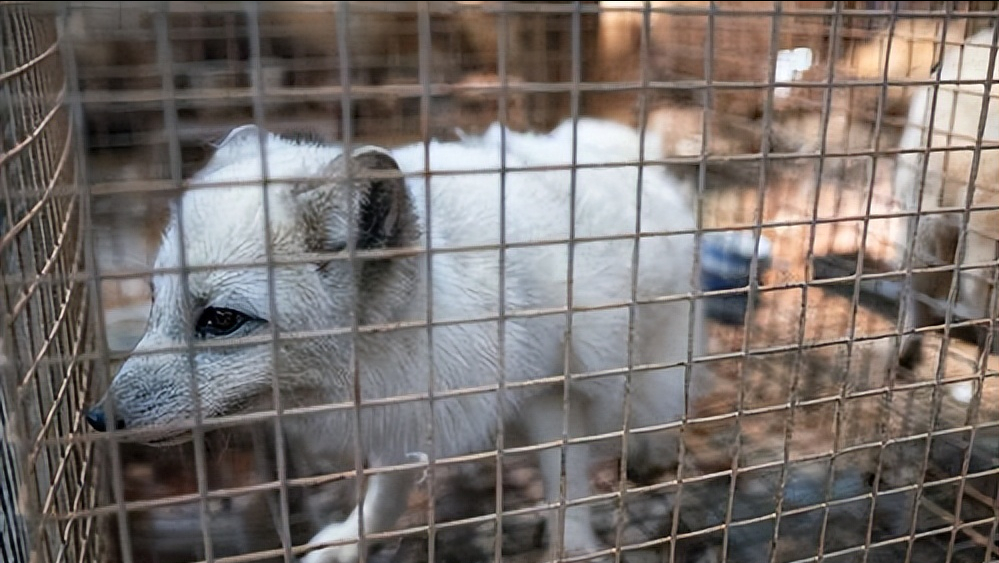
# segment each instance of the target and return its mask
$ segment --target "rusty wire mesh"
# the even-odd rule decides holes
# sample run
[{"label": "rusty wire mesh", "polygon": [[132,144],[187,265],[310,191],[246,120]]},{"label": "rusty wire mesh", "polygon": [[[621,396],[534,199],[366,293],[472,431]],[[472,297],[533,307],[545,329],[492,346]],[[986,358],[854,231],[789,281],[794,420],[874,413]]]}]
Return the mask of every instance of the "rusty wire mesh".
[{"label": "rusty wire mesh", "polygon": [[[740,230],[770,242],[771,256],[753,256],[754,278],[732,291],[690,297],[712,308],[707,354],[689,359],[711,367],[716,385],[688,407],[679,465],[651,476],[631,475],[615,458],[592,469],[593,526],[610,559],[624,561],[830,561],[991,562],[999,555],[999,358],[989,352],[996,340],[996,255],[961,267],[980,270],[991,290],[985,310],[970,316],[945,311],[958,308],[957,234],[944,264],[926,264],[906,255],[905,216],[934,217],[941,209],[905,208],[892,184],[902,155],[933,152],[903,140],[913,92],[926,84],[941,92],[954,85],[939,76],[943,54],[978,34],[989,65],[970,81],[995,105],[996,2],[801,2],[503,2],[65,3],[29,35],[0,66],[0,102],[33,109],[5,125],[0,167],[6,216],[3,243],[7,328],[15,329],[5,396],[30,401],[15,443],[26,452],[21,500],[39,561],[295,561],[319,527],[346,516],[359,489],[353,473],[314,471],[300,451],[287,449],[279,426],[292,417],[355,408],[353,404],[231,413],[197,422],[191,443],[154,449],[128,442],[128,432],[81,435],[83,409],[98,399],[147,326],[155,252],[172,200],[232,128],[251,122],[274,132],[335,143],[395,146],[434,139],[456,141],[500,121],[515,131],[548,131],[567,118],[594,117],[634,126],[662,149],[643,165],[665,167],[687,183],[699,233]],[[504,449],[432,461],[395,531],[372,535],[366,561],[539,561],[544,554],[548,507],[531,448]],[[898,362],[914,282],[924,270],[939,273],[935,296],[944,312],[923,327],[918,362]],[[972,155],[980,171],[976,194],[995,194],[986,172],[999,156],[999,135],[982,120],[976,134],[938,153]],[[987,238],[999,202],[987,195],[947,204]],[[72,110],[82,147],[80,190],[60,191],[72,159],[64,104]],[[504,308],[483,317],[437,320],[428,302],[427,321],[401,327],[426,330],[505,318]],[[42,98],[14,88],[34,71],[50,74]],[[50,23],[59,22],[69,80],[64,91]],[[428,393],[384,398],[385,404],[428,400],[433,393]],[[289,335],[273,330],[284,342],[322,337],[321,331]],[[392,322],[347,332],[399,330]],[[804,49],[810,60],[799,68],[786,68]],[[499,256],[534,242],[494,247]],[[79,267],[84,251],[93,253],[85,273]],[[88,280],[97,290],[92,301],[83,294]],[[484,391],[458,388],[449,398]]]},{"label": "rusty wire mesh", "polygon": [[83,203],[74,185],[75,153],[66,100],[66,87],[53,14],[17,3],[0,3],[0,198],[0,276],[3,284],[2,413],[3,449],[4,561],[76,561],[102,558],[102,542],[95,519],[73,515],[99,502],[98,488],[91,480],[97,459],[90,444],[76,439],[81,435],[82,412],[93,369],[93,323],[84,268],[81,211]]}]

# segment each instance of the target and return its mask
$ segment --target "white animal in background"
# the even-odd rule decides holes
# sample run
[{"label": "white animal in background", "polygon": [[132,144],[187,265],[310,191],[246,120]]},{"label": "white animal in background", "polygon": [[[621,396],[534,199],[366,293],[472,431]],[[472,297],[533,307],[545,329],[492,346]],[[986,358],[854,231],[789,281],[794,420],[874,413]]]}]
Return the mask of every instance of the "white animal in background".
[{"label": "white animal in background", "polygon": [[[589,373],[618,370],[604,376],[569,380],[568,434],[571,438],[623,428],[627,365],[656,367],[631,373],[631,429],[678,421],[686,412],[685,375],[690,340],[694,357],[702,353],[703,307],[692,308],[695,222],[680,185],[661,168],[638,169],[634,164],[571,170],[574,127],[568,121],[549,135],[506,133],[505,163],[501,155],[499,129],[461,142],[429,144],[429,171],[450,173],[426,178],[423,143],[391,150],[363,146],[344,156],[339,147],[294,142],[245,126],[231,132],[176,205],[156,261],[153,305],[147,332],[114,379],[102,403],[87,413],[94,428],[137,429],[145,441],[176,441],[188,436],[196,415],[218,417],[268,405],[275,379],[284,409],[321,403],[346,404],[348,409],[286,416],[283,424],[296,462],[313,474],[353,470],[357,434],[366,467],[389,467],[421,458],[411,454],[432,452],[438,458],[491,450],[499,424],[506,423],[534,445],[563,439],[563,382],[521,383],[566,373]],[[314,536],[313,543],[352,539],[391,528],[407,505],[407,493],[418,470],[381,472],[370,477],[361,505],[344,522],[330,523]],[[577,163],[636,162],[640,151],[636,132],[608,122],[579,120]],[[628,434],[628,462],[639,471],[675,465],[679,440],[674,430]],[[563,547],[568,554],[599,549],[586,504],[566,509]],[[569,501],[589,495],[588,447],[581,444],[568,447],[565,468]],[[556,445],[539,453],[545,494],[552,503],[560,498],[561,449]],[[358,560],[357,541],[313,550],[303,560],[309,563]],[[695,397],[709,385],[709,374],[694,365],[689,392]],[[394,322],[396,329],[349,333],[353,322],[360,326]],[[496,172],[501,167],[566,165],[567,169]],[[386,257],[386,249],[426,249],[443,251]],[[362,401],[370,402],[354,417],[355,367]],[[266,143],[267,187],[262,189],[260,143]],[[505,221],[506,261],[500,261],[501,216]],[[555,515],[548,525],[550,546],[558,545]],[[641,237],[633,263],[639,193]],[[634,313],[633,355],[629,357],[629,314]],[[502,378],[509,386],[501,404],[495,388]],[[432,302],[432,343],[428,339],[428,296]],[[568,297],[576,310],[567,326]],[[618,237],[565,243],[569,238]],[[433,387],[434,402],[418,398]],[[569,229],[573,187],[575,222]],[[279,263],[268,266],[268,247]],[[270,229],[265,229],[264,193]],[[346,260],[353,245],[358,260]],[[408,395],[406,403],[385,400]]]},{"label": "white animal in background", "polygon": [[[976,266],[960,272],[958,294],[953,311],[957,318],[978,319],[988,317],[999,233],[999,152],[999,84],[994,83],[987,89],[984,83],[989,75],[990,57],[994,61],[996,46],[995,29],[985,29],[971,36],[964,45],[947,47],[940,63],[940,81],[962,80],[968,83],[924,87],[913,93],[907,125],[899,145],[902,150],[947,148],[960,150],[933,151],[926,162],[922,152],[900,154],[897,160],[894,187],[896,198],[905,212],[915,214],[921,201],[921,212],[898,231],[897,247],[903,254],[911,246],[913,268],[958,263],[962,267]],[[904,363],[910,364],[918,358],[920,337],[910,331],[931,324],[934,318],[943,318],[939,304],[946,301],[951,285],[952,271],[913,276],[913,287],[909,294],[901,356]],[[970,186],[973,186],[972,208],[994,207],[990,210],[970,211],[965,228],[962,216]],[[961,229],[965,229],[963,255],[958,253],[957,243]],[[992,68],[992,80],[999,79],[999,64]],[[978,157],[977,175],[972,179],[972,163]],[[952,208],[952,213],[923,213]],[[977,148],[982,124],[981,149]],[[983,103],[987,112],[982,125]]]}]

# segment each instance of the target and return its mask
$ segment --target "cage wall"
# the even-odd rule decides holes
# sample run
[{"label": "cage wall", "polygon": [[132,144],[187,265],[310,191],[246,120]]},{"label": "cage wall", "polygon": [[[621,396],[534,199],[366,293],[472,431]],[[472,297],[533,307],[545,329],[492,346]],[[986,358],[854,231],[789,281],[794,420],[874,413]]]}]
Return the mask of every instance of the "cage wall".
[{"label": "cage wall", "polygon": [[[66,238],[38,231],[17,257],[72,239],[77,250],[53,286],[79,319],[56,358],[67,366],[49,377],[62,394],[27,386],[38,351],[11,363],[21,396],[36,396],[68,422],[50,430],[51,464],[67,459],[60,480],[28,463],[22,477],[78,504],[54,509],[25,487],[39,560],[320,561],[329,541],[347,541],[336,557],[373,561],[781,561],[993,562],[999,551],[999,358],[995,355],[999,144],[995,2],[363,2],[145,3],[67,2],[56,14],[69,81],[55,103],[67,136],[80,146],[79,184],[65,193]],[[331,530],[393,475],[410,475],[415,485],[362,508],[360,541]],[[41,335],[69,326],[52,306],[17,322]],[[313,276],[347,303],[349,315],[300,289]],[[575,488],[579,442],[594,442],[585,495]],[[399,435],[419,435],[418,444],[382,457],[391,419]],[[548,385],[554,418],[519,400]],[[619,415],[611,431],[574,434],[576,418],[598,422]],[[406,509],[391,527],[362,516],[401,503]],[[457,438],[480,431],[497,443],[464,449]],[[419,334],[398,349],[369,344],[399,334]],[[42,432],[29,419],[17,439],[30,447]],[[664,405],[676,416],[654,421],[638,418]],[[553,332],[569,340],[532,356]],[[584,505],[592,540],[573,519]],[[11,293],[30,286],[5,270]],[[4,191],[9,216],[16,216],[17,193]],[[678,387],[645,385],[667,372]],[[334,392],[311,372],[346,382]],[[621,409],[596,407],[621,392]],[[450,380],[457,364],[477,374]],[[329,442],[350,444],[335,455],[322,447]],[[677,457],[650,463],[675,444]],[[430,414],[395,420],[409,409]],[[693,336],[703,322],[703,350]]]},{"label": "cage wall", "polygon": [[84,265],[84,223],[80,218],[85,203],[74,182],[76,165],[74,135],[66,105],[67,91],[54,13],[18,3],[0,4],[0,190],[3,202],[0,218],[4,327],[2,342],[3,385],[1,389],[3,441],[3,553],[5,561],[58,561],[100,559],[106,540],[94,518],[79,513],[97,505],[100,495],[92,477],[99,462],[91,444],[83,438],[82,411],[94,367],[93,320]]}]

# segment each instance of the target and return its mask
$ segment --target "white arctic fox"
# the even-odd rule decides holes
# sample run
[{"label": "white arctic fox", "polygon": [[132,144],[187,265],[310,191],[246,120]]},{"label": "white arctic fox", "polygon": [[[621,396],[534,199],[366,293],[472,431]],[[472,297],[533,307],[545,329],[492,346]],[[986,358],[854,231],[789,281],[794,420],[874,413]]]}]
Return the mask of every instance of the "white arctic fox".
[{"label": "white arctic fox", "polygon": [[[155,264],[154,301],[146,334],[115,377],[102,404],[87,413],[94,428],[144,429],[145,440],[182,440],[196,416],[213,417],[258,407],[272,397],[275,381],[284,409],[328,403],[352,405],[356,390],[365,407],[287,415],[283,421],[291,453],[311,473],[347,472],[355,467],[355,435],[369,469],[414,462],[413,452],[433,453],[436,458],[489,451],[500,423],[508,423],[533,445],[563,439],[563,373],[589,375],[569,380],[567,425],[570,438],[622,429],[627,381],[630,377],[630,429],[667,424],[685,416],[685,374],[691,373],[690,393],[700,393],[709,383],[702,369],[687,370],[688,350],[699,356],[702,343],[702,306],[692,307],[695,223],[679,183],[659,167],[637,168],[639,140],[635,131],[609,122],[578,120],[578,164],[618,162],[616,166],[568,168],[573,160],[573,124],[567,122],[548,135],[506,133],[506,154],[500,154],[501,129],[455,143],[416,144],[391,151],[363,146],[344,156],[340,147],[291,141],[246,125],[231,132],[176,204]],[[334,541],[390,529],[407,505],[407,494],[417,470],[374,472],[361,503],[345,522],[327,524],[312,540],[327,544],[307,554],[305,562],[355,561],[359,555],[358,542],[329,546]],[[628,434],[628,460],[640,470],[675,464],[678,440],[674,429]],[[584,504],[566,509],[563,546],[566,552],[591,552],[599,547]],[[568,500],[589,495],[587,446],[568,446],[565,466]],[[539,453],[546,496],[551,503],[560,500],[561,447],[556,443]],[[560,545],[554,520],[549,527],[549,546]],[[500,174],[501,166],[535,168]],[[496,387],[505,380],[502,406]],[[269,180],[262,190],[263,159]],[[642,230],[635,258],[635,232]]]},{"label": "white arctic fox", "polygon": [[[989,77],[990,51],[995,51],[994,27],[977,32],[961,45],[947,46],[941,61],[940,76],[941,81],[965,81],[959,84],[943,84],[921,88],[914,93],[906,126],[899,147],[906,150],[932,148],[927,160],[922,152],[899,154],[894,181],[896,198],[906,212],[915,214],[921,201],[922,206],[915,232],[911,233],[913,219],[898,232],[898,249],[913,248],[912,267],[919,268],[956,263],[958,237],[963,225],[962,215],[969,189],[973,186],[971,206],[985,209],[969,212],[960,266],[971,268],[961,271],[955,310],[958,318],[975,319],[987,317],[995,271],[982,265],[995,262],[999,228],[999,159],[999,83],[994,82],[987,91],[984,83]],[[911,362],[918,354],[919,337],[910,331],[931,323],[934,317],[943,317],[941,310],[932,315],[933,305],[947,299],[953,272],[945,272],[915,276],[909,298],[901,356]],[[972,165],[977,152],[980,156],[976,176],[972,178]],[[991,71],[993,80],[999,80],[999,63]],[[949,213],[938,213],[947,208],[957,211]],[[975,149],[980,136],[981,152]]]}]

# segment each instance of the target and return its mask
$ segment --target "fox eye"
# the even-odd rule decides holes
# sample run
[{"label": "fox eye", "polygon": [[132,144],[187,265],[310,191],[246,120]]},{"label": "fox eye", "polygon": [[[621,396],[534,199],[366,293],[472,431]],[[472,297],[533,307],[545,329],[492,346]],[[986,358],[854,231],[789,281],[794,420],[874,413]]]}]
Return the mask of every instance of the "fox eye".
[{"label": "fox eye", "polygon": [[204,310],[197,321],[195,330],[198,335],[202,337],[213,337],[230,335],[252,319],[251,317],[233,309],[219,308],[209,307]]}]

